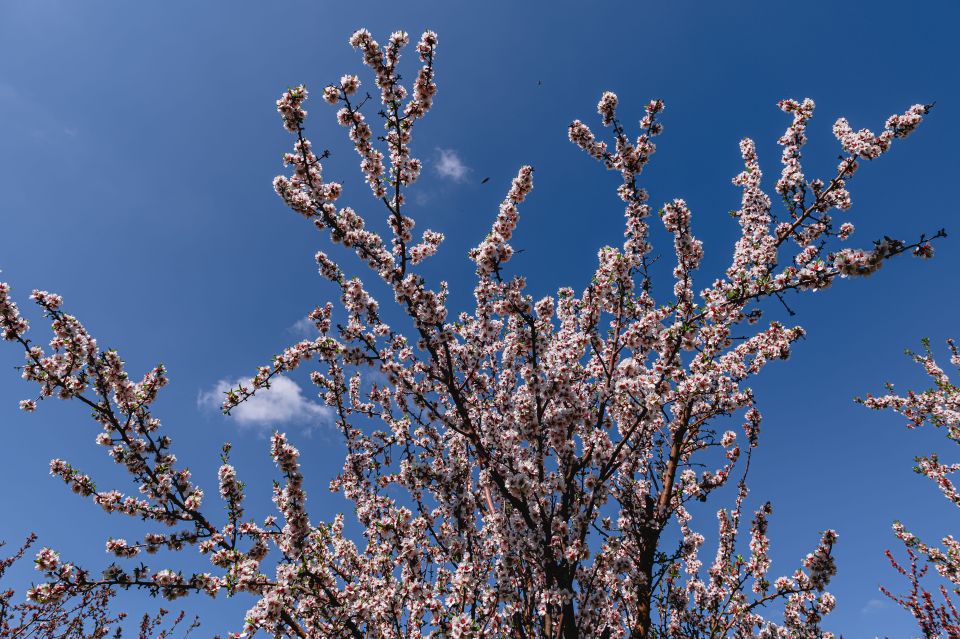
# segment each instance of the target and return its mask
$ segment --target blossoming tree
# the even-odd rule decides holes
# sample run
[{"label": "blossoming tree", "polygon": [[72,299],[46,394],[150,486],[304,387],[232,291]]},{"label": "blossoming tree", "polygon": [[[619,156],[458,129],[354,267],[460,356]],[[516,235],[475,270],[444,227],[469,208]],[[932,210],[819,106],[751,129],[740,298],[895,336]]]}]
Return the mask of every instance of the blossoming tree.
[{"label": "blossoming tree", "polygon": [[[761,301],[792,291],[817,291],[844,277],[870,274],[899,253],[931,257],[930,236],[911,243],[885,239],[863,249],[844,247],[855,228],[834,218],[852,206],[848,185],[864,160],[875,160],[916,128],[930,108],[920,104],[889,118],[879,135],[838,120],[833,129],[844,151],[834,176],[808,180],[800,161],[814,102],[785,100],[778,105],[792,119],[785,133],[776,209],[763,190],[754,142],[745,138],[740,145],[744,166],[733,180],[743,191],[736,217],[741,229],[727,270],[698,291],[694,283],[703,253],[686,202],[676,198],[655,211],[638,179],[654,152],[664,103],[647,103],[636,138],[629,134],[614,93],[604,93],[597,107],[607,140],[578,119],[569,126],[570,141],[619,177],[626,222],[622,245],[602,247],[590,284],[534,301],[509,265],[520,207],[533,188],[534,169],[521,166],[486,237],[468,254],[476,266],[475,307],[457,313],[448,308],[448,283],[430,284],[419,269],[441,246],[443,234],[427,229],[416,239],[406,193],[422,171],[411,152],[412,131],[434,104],[437,35],[427,30],[415,47],[421,63],[409,93],[397,70],[408,34],[395,32],[383,47],[362,29],[349,38],[375,76],[384,133],[378,136],[363,111],[372,97],[351,74],[321,92],[352,140],[375,202],[386,214],[385,235],[372,228],[370,215],[336,204],[343,187],[326,179],[305,130],[307,89],[292,88],[276,103],[285,127],[296,139],[284,162],[292,171],[273,183],[282,200],[332,241],[349,249],[392,294],[396,310],[387,315],[364,282],[323,251],[316,253],[320,274],[342,290],[340,311],[328,302],[309,314],[320,336],[292,345],[225,398],[225,413],[310,359],[318,363],[311,378],[334,413],[348,454],[331,487],[353,502],[363,539],[346,535],[343,514],[326,521],[307,513],[299,452],[283,433],[273,434],[270,450],[284,479],[273,490],[279,515],[256,520],[248,514],[243,485],[224,448],[218,491],[228,507],[226,518],[209,514],[202,491],[178,462],[151,406],[169,378],[161,365],[134,382],[117,351],[102,349],[56,295],[36,290],[32,296],[51,322],[54,336],[47,348],[33,341],[6,284],[0,284],[0,323],[5,337],[26,349],[23,377],[39,384],[39,399],[56,396],[85,404],[101,427],[96,441],[133,476],[136,494],[103,489],[65,460],[52,460],[51,473],[107,511],[156,522],[157,531],[137,540],[109,539],[107,547],[119,560],[97,576],[42,549],[36,561],[46,580],[29,593],[39,603],[95,587],[142,588],[173,599],[192,591],[254,593],[258,599],[244,621],[244,632],[289,637],[415,638],[819,637],[822,618],[836,603],[825,588],[835,571],[832,549],[838,535],[829,529],[796,571],[779,577],[769,575],[768,504],[745,514],[746,470],[760,434],[761,414],[746,382],[772,360],[785,359],[804,329],[762,320]],[[706,538],[695,530],[689,505],[726,485],[732,483],[734,502],[718,512],[718,546],[706,566],[700,558]],[[192,575],[130,562],[133,557],[194,547],[213,567]],[[673,243],[672,290],[657,289],[649,220],[661,224]],[[743,437],[720,426],[733,415],[743,416]],[[782,610],[782,621],[763,615],[771,607]]]},{"label": "blossoming tree", "polygon": [[[913,614],[924,637],[928,639],[960,639],[960,614],[950,592],[944,584],[939,587],[940,601],[920,583],[931,565],[952,587],[953,594],[960,592],[960,542],[950,534],[942,539],[943,549],[924,543],[898,521],[893,524],[894,533],[905,545],[910,567],[902,566],[888,550],[887,557],[893,566],[910,583],[910,591],[905,595],[896,595],[885,588],[880,588],[888,597]],[[908,419],[907,428],[915,429],[927,424],[945,431],[947,439],[960,444],[960,388],[953,384],[947,374],[936,362],[928,341],[924,340],[924,353],[912,354],[915,361],[923,366],[933,385],[928,390],[918,393],[910,391],[904,396],[894,394],[892,385],[888,385],[888,394],[879,397],[869,396],[858,401],[873,409],[891,409]],[[948,500],[956,506],[960,506],[960,492],[949,476],[960,469],[960,464],[943,464],[936,453],[923,457],[917,457],[915,471],[933,480]],[[952,364],[960,368],[960,352],[953,340],[948,340]]]}]

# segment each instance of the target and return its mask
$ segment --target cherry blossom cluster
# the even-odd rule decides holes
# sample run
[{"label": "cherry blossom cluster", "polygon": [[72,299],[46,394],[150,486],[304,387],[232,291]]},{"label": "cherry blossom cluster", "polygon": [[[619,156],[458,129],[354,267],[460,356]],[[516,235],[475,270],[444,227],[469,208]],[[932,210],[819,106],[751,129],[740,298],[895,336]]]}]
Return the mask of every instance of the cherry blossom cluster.
[{"label": "cherry blossom cluster", "polygon": [[508,243],[519,221],[518,205],[522,203],[533,187],[533,168],[529,166],[523,166],[513,182],[511,188],[501,204],[499,213],[491,231],[482,243],[470,252],[470,257],[477,265],[477,273],[482,276],[498,272],[502,264],[510,260],[513,254],[513,249]]},{"label": "cherry blossom cluster", "polygon": [[[718,514],[720,526],[717,553],[704,579],[700,575],[702,563],[697,557],[705,537],[690,530],[688,523],[692,518],[685,508],[679,507],[677,515],[683,539],[672,568],[663,581],[664,603],[660,603],[661,618],[658,637],[694,636],[711,628],[716,636],[755,637],[832,637],[832,633],[820,631],[821,619],[835,607],[835,597],[822,590],[836,571],[831,549],[837,538],[836,531],[824,531],[820,545],[803,560],[804,568],[771,581],[767,577],[771,564],[769,556],[768,519],[773,509],[768,501],[756,511],[750,529],[749,558],[737,553],[737,539],[743,501],[747,493],[745,482],[741,480],[735,509],[730,512],[721,509]],[[784,600],[784,624],[778,627],[766,621],[758,610],[767,603],[776,600]],[[681,568],[687,578],[685,584],[680,580]]]},{"label": "cherry blossom cluster", "polygon": [[6,283],[0,283],[0,326],[3,330],[3,339],[10,341],[15,340],[27,332],[29,326],[27,321],[21,316],[17,305],[10,297],[10,286]]},{"label": "cherry blossom cluster", "polygon": [[[120,638],[127,636],[126,613],[113,611],[115,590],[103,585],[92,587],[81,592],[65,594],[51,584],[42,584],[28,591],[28,601],[14,602],[15,591],[11,589],[0,590],[0,636],[12,638],[29,637],[74,637],[88,639]],[[145,614],[132,629],[139,639],[165,639],[174,636],[186,616],[182,611],[171,619],[169,610],[160,608],[156,614]],[[38,570],[53,572],[73,569],[61,564],[59,554],[45,547],[37,553],[35,563]],[[0,580],[11,566],[23,559],[30,547],[36,542],[37,536],[33,533],[12,556],[0,559]],[[201,625],[196,617],[185,629],[187,634]]]},{"label": "cherry blossom cluster", "polygon": [[274,500],[279,510],[284,516],[286,523],[282,533],[281,549],[293,559],[298,559],[302,553],[304,544],[311,527],[305,511],[305,493],[302,486],[303,478],[298,462],[299,451],[287,442],[284,435],[277,433],[272,437],[271,450],[274,460],[286,477],[286,485],[282,488],[276,486]]},{"label": "cherry blossom cluster", "polygon": [[[906,568],[888,551],[887,556],[892,566],[910,582],[910,592],[904,595],[895,595],[885,587],[881,589],[888,597],[913,614],[924,636],[930,638],[960,636],[960,614],[952,597],[960,584],[960,542],[951,534],[941,540],[942,548],[930,545],[919,539],[900,522],[894,522],[893,531],[906,548],[910,566]],[[857,401],[870,408],[878,410],[893,410],[907,419],[907,427],[913,429],[927,425],[942,430],[949,441],[955,444],[960,443],[960,388],[953,384],[949,376],[937,362],[928,343],[925,339],[923,353],[911,353],[914,360],[922,366],[932,385],[923,392],[908,391],[904,396],[894,393],[892,384],[888,384],[888,393],[881,396],[868,396]],[[916,458],[915,472],[930,478],[954,506],[960,507],[960,492],[951,476],[960,471],[960,463],[944,463],[936,453]],[[936,601],[934,595],[920,584],[931,564],[950,587],[941,584],[939,589],[940,601]],[[951,364],[960,369],[960,351],[953,340],[947,340]],[[896,126],[909,127],[911,119]],[[918,111],[913,115],[919,118],[922,112]],[[926,563],[922,566],[918,565],[921,559]]]},{"label": "cherry blossom cluster", "polygon": [[[293,171],[273,182],[282,201],[371,270],[374,286],[322,250],[315,254],[319,272],[340,289],[339,307],[324,303],[309,314],[319,336],[290,346],[224,397],[226,413],[309,360],[317,364],[309,376],[334,416],[346,450],[343,466],[329,486],[351,502],[363,535],[349,537],[342,514],[325,521],[308,513],[300,451],[281,433],[273,434],[269,450],[283,478],[273,489],[277,516],[249,519],[242,483],[224,448],[216,491],[227,504],[226,516],[210,514],[201,490],[174,456],[151,407],[168,379],[161,365],[134,383],[116,351],[103,351],[55,295],[33,294],[55,331],[48,351],[33,343],[5,284],[0,287],[0,320],[7,339],[21,343],[27,356],[24,376],[40,385],[39,400],[56,395],[85,403],[102,428],[96,440],[131,475],[140,495],[100,489],[91,477],[62,459],[51,462],[51,473],[106,510],[144,519],[160,527],[136,541],[112,537],[106,547],[117,559],[98,580],[47,550],[37,561],[47,580],[33,596],[44,601],[97,587],[138,588],[173,599],[191,592],[249,592],[258,599],[244,618],[243,635],[315,638],[414,637],[604,639],[688,636],[794,638],[831,637],[820,626],[836,601],[825,589],[836,570],[832,552],[838,535],[828,530],[795,571],[770,576],[769,503],[756,509],[747,534],[741,534],[749,460],[758,446],[762,416],[749,381],[773,361],[787,359],[804,328],[771,322],[759,326],[768,301],[828,287],[839,277],[867,274],[896,254],[927,256],[933,235],[912,243],[885,238],[867,249],[831,246],[854,233],[848,222],[835,231],[829,212],[850,208],[848,185],[860,158],[914,130],[927,107],[892,117],[878,139],[837,126],[845,154],[834,178],[807,180],[800,160],[814,102],[786,100],[780,106],[794,118],[779,143],[784,147],[777,210],[763,188],[756,145],[749,139],[739,145],[745,168],[732,179],[741,190],[738,237],[728,269],[702,283],[704,244],[694,233],[692,209],[678,197],[654,210],[639,178],[655,151],[665,104],[655,99],[643,106],[637,135],[628,134],[617,95],[606,91],[596,107],[605,136],[578,120],[567,129],[572,142],[616,175],[625,218],[622,244],[599,248],[596,268],[579,291],[569,286],[535,300],[525,278],[507,271],[522,204],[532,197],[533,169],[521,166],[498,210],[490,232],[468,255],[477,266],[472,309],[450,309],[448,282],[431,282],[419,266],[438,251],[444,235],[428,229],[416,245],[405,196],[422,168],[409,152],[415,124],[434,104],[437,35],[427,30],[416,47],[421,65],[411,93],[402,85],[398,66],[409,35],[396,31],[382,47],[365,29],[350,37],[379,88],[384,135],[376,138],[365,116],[359,78],[348,74],[322,92],[357,150],[362,172],[387,220],[379,227],[362,211],[338,205],[344,187],[324,179],[320,160],[306,136],[305,87],[290,89],[277,102],[283,124],[296,138],[283,163]],[[700,559],[706,542],[688,507],[733,482],[738,490],[734,508],[718,510],[718,542],[713,562]],[[129,562],[191,546],[213,567],[191,574]],[[651,219],[672,239],[673,259],[665,268],[653,254]],[[743,415],[743,444],[727,425],[731,415]],[[783,620],[768,619],[768,609],[780,607]],[[394,296],[391,310],[373,292]]]},{"label": "cherry blossom cluster", "polygon": [[302,85],[286,91],[277,102],[277,109],[283,120],[285,128],[291,132],[297,132],[307,116],[307,112],[302,107],[303,102],[307,99],[308,93],[306,88]]}]

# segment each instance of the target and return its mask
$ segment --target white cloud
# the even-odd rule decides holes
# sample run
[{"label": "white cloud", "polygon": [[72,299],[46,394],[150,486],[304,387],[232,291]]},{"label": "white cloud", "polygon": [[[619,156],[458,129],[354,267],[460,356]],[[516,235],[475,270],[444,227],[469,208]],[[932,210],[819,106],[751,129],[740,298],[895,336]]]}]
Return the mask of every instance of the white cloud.
[{"label": "white cloud", "polygon": [[869,600],[861,610],[861,614],[873,614],[885,609],[888,605],[886,601],[874,598]]},{"label": "white cloud", "polygon": [[20,106],[25,102],[22,92],[12,85],[5,82],[0,82],[0,102],[6,102]]},{"label": "white cloud", "polygon": [[319,331],[317,330],[315,322],[307,317],[303,317],[287,329],[292,333],[303,336],[313,336],[317,335]]},{"label": "white cloud", "polygon": [[457,182],[463,181],[470,170],[463,162],[455,150],[448,149],[436,148],[439,156],[436,165],[436,170],[441,176]]},{"label": "white cloud", "polygon": [[[260,390],[251,398],[240,404],[231,411],[231,415],[240,425],[265,426],[273,426],[286,423],[299,423],[312,426],[331,423],[333,419],[333,410],[308,399],[299,385],[293,380],[283,377],[276,377],[271,382],[271,388]],[[241,383],[249,387],[250,380],[239,380],[232,383],[227,380],[220,380],[212,390],[198,393],[197,405],[202,408],[221,408],[225,392]]]},{"label": "white cloud", "polygon": [[419,206],[424,206],[431,202],[433,198],[433,196],[430,192],[422,190],[415,190],[413,196],[415,203]]}]

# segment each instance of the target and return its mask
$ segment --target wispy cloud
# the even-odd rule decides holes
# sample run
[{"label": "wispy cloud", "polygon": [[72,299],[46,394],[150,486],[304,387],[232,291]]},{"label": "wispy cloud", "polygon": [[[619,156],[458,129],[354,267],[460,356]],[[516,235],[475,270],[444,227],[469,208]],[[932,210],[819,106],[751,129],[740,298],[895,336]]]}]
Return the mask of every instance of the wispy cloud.
[{"label": "wispy cloud", "polygon": [[458,182],[463,181],[466,177],[470,170],[463,162],[456,151],[451,149],[436,148],[438,156],[436,163],[436,171],[443,177]]},{"label": "wispy cloud", "polygon": [[861,614],[867,615],[876,613],[888,607],[887,601],[875,598],[868,600],[861,610]]},{"label": "wispy cloud", "polygon": [[304,317],[299,320],[289,327],[288,330],[295,335],[304,336],[315,336],[319,332],[314,321],[307,317]]},{"label": "wispy cloud", "polygon": [[80,129],[67,123],[60,115],[49,110],[49,105],[45,105],[42,100],[38,100],[28,92],[8,83],[0,81],[0,107],[11,120],[18,120],[20,116],[30,114],[28,120],[34,124],[25,129],[25,133],[36,139],[53,142],[62,141],[66,138],[75,138],[81,133]]},{"label": "wispy cloud", "polygon": [[5,82],[0,81],[0,103],[9,103],[19,105],[21,105],[26,101],[21,91],[12,85]]},{"label": "wispy cloud", "polygon": [[[289,423],[299,423],[309,427],[332,423],[333,414],[331,409],[308,399],[299,385],[294,381],[285,377],[278,377],[271,380],[271,388],[258,391],[255,395],[232,410],[231,415],[240,424],[246,426],[264,426],[269,427]],[[223,401],[225,392],[241,383],[249,387],[249,380],[239,380],[232,383],[227,380],[221,380],[210,391],[202,391],[198,394],[197,405],[203,409],[219,409]]]}]

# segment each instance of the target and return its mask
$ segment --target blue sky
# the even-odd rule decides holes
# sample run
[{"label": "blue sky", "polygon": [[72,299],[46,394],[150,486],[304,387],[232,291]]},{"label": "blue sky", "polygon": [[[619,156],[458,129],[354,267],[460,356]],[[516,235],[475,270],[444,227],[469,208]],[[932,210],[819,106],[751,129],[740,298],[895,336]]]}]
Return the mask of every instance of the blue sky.
[{"label": "blue sky", "polygon": [[[173,377],[157,408],[181,458],[213,495],[218,446],[232,439],[237,466],[267,513],[270,469],[264,437],[272,425],[288,430],[303,451],[314,518],[327,518],[348,505],[324,489],[340,464],[340,448],[308,386],[287,388],[286,422],[262,425],[223,419],[202,400],[222,381],[239,379],[298,337],[295,325],[312,307],[337,296],[316,274],[311,256],[326,242],[276,198],[270,184],[290,143],[273,106],[284,87],[302,82],[315,89],[308,128],[316,146],[332,150],[325,174],[345,184],[345,202],[379,217],[331,109],[317,98],[322,85],[362,66],[345,39],[363,25],[382,41],[394,29],[440,33],[436,107],[418,127],[414,149],[427,166],[414,192],[418,228],[432,227],[448,235],[430,274],[451,280],[455,307],[469,303],[472,269],[464,253],[484,235],[519,164],[536,167],[536,188],[522,209],[514,267],[526,273],[534,295],[588,283],[598,246],[617,242],[623,230],[615,179],[566,140],[566,127],[574,117],[596,123],[595,104],[603,89],[618,92],[625,121],[636,122],[648,98],[665,99],[664,132],[643,181],[655,203],[685,197],[706,250],[701,287],[727,262],[738,228],[726,213],[740,202],[730,178],[740,170],[738,140],[753,137],[770,187],[779,172],[777,139],[789,121],[775,106],[778,99],[812,97],[818,104],[805,156],[808,176],[832,172],[839,149],[829,130],[838,115],[877,131],[887,116],[920,101],[938,104],[919,131],[855,177],[851,217],[861,244],[884,234],[907,237],[944,227],[958,234],[955,195],[960,114],[955,30],[960,4],[932,0],[913,10],[900,2],[660,2],[411,2],[407,3],[247,2],[5,2],[0,5],[0,268],[23,302],[32,287],[58,291],[104,346],[117,347],[135,373],[163,360]],[[911,473],[913,456],[943,447],[935,433],[907,432],[895,416],[868,412],[850,401],[890,380],[905,388],[925,381],[902,353],[927,335],[937,344],[960,331],[957,319],[960,248],[950,236],[932,262],[902,259],[871,277],[790,301],[809,333],[789,362],[773,364],[754,386],[766,418],[762,444],[752,466],[753,499],[774,501],[774,571],[790,572],[827,526],[839,530],[839,574],[832,587],[840,601],[830,627],[846,636],[908,636],[914,623],[879,597],[878,583],[898,585],[881,552],[896,545],[888,526],[897,517],[931,539],[960,529],[960,519],[928,481]],[[121,478],[92,440],[96,430],[80,407],[46,401],[36,415],[21,414],[15,403],[33,392],[13,370],[22,356],[10,346],[0,349],[0,426],[3,430],[0,537],[14,543],[35,529],[44,543],[97,566],[106,533],[130,529],[71,495],[45,471],[50,457],[67,457],[106,485]],[[246,600],[212,612],[200,600],[184,603],[206,613],[206,634],[231,628]]]}]

